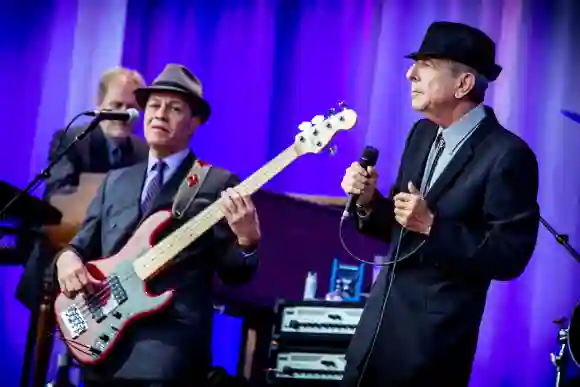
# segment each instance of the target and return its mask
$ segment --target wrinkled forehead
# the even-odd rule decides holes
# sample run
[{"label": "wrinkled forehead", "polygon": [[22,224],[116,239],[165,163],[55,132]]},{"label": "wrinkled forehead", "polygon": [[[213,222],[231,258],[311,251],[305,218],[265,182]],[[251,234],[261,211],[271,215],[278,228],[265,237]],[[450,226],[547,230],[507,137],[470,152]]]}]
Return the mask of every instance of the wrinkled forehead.
[{"label": "wrinkled forehead", "polygon": [[435,70],[442,71],[450,71],[456,63],[449,59],[440,58],[432,57],[425,57],[418,59],[414,64],[425,67],[429,67]]}]

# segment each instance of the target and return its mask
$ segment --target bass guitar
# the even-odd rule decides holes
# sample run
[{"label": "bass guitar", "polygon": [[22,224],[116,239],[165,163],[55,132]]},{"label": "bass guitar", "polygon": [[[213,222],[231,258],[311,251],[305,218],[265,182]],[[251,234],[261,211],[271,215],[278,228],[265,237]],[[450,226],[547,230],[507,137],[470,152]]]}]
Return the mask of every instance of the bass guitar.
[{"label": "bass guitar", "polygon": [[[62,294],[58,295],[54,303],[57,325],[60,330],[64,341],[75,359],[81,364],[95,364],[106,358],[130,323],[162,310],[172,301],[173,291],[168,291],[159,295],[151,295],[147,293],[146,282],[171,264],[178,254],[223,218],[218,199],[157,244],[152,245],[153,236],[169,222],[172,216],[170,211],[160,211],[153,214],[144,221],[122,249],[114,256],[89,262],[85,266],[94,277],[103,281],[104,287],[91,295],[78,294],[74,299],[70,299]],[[237,189],[243,194],[251,195],[288,166],[300,156],[310,153],[319,153],[326,147],[337,132],[353,128],[357,120],[357,115],[354,110],[341,106],[338,112],[333,112],[327,117],[319,115],[299,126],[300,132],[296,135],[294,143],[238,185]]]}]

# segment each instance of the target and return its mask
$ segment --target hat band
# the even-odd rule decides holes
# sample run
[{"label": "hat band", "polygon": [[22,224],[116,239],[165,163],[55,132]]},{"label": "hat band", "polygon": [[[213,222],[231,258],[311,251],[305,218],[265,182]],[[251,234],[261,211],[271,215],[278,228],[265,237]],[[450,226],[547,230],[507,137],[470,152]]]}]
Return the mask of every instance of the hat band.
[{"label": "hat band", "polygon": [[164,86],[178,89],[183,92],[185,93],[198,94],[193,92],[193,91],[186,88],[182,85],[179,83],[171,81],[159,81],[154,83],[154,86]]}]

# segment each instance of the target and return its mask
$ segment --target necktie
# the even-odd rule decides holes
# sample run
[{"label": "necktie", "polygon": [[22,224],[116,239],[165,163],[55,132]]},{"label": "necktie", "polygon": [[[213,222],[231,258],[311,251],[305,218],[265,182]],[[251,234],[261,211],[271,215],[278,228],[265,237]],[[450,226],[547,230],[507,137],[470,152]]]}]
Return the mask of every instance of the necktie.
[{"label": "necktie", "polygon": [[112,161],[111,163],[113,168],[120,168],[122,163],[122,150],[120,146],[116,146],[112,151],[111,156],[112,154]]},{"label": "necktie", "polygon": [[429,189],[433,175],[439,159],[441,156],[445,147],[445,142],[441,132],[439,133],[435,141],[435,147],[434,156],[428,171],[423,179],[424,183],[421,188],[421,194],[424,195]]},{"label": "necktie", "polygon": [[162,187],[163,183],[163,179],[164,171],[166,165],[163,161],[159,161],[152,167],[151,173],[154,174],[145,188],[145,193],[141,204],[141,208],[142,214],[148,213],[152,204],[153,204],[154,200],[158,195]]}]

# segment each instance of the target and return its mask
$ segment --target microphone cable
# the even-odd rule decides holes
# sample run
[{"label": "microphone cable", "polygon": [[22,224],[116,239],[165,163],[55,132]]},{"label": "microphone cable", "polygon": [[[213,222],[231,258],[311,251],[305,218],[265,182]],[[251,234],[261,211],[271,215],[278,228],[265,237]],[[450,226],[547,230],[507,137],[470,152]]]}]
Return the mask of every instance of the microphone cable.
[{"label": "microphone cable", "polygon": [[359,262],[369,264],[373,266],[388,266],[392,265],[395,266],[397,262],[400,262],[410,257],[418,251],[427,241],[424,240],[414,249],[410,252],[399,258],[398,256],[399,252],[400,244],[404,236],[407,232],[407,229],[401,228],[395,254],[393,259],[387,262],[379,263],[362,259],[353,253],[348,247],[344,239],[343,231],[345,219],[349,219],[344,217],[340,219],[339,228],[339,239],[342,246],[345,251],[353,258]]},{"label": "microphone cable", "polygon": [[377,340],[386,308],[391,292],[395,277],[396,264],[408,258],[414,254],[423,246],[426,241],[422,241],[414,250],[400,258],[399,257],[400,249],[402,240],[407,231],[407,230],[401,227],[393,259],[387,262],[379,263],[368,261],[360,258],[351,251],[346,244],[343,234],[344,220],[349,217],[341,217],[339,224],[339,238],[343,248],[351,257],[360,262],[369,264],[373,266],[381,266],[386,267],[387,275],[389,279],[384,296],[375,330],[373,334],[371,345],[366,355],[363,366],[359,375],[357,383],[357,387],[360,387],[366,371]]}]

